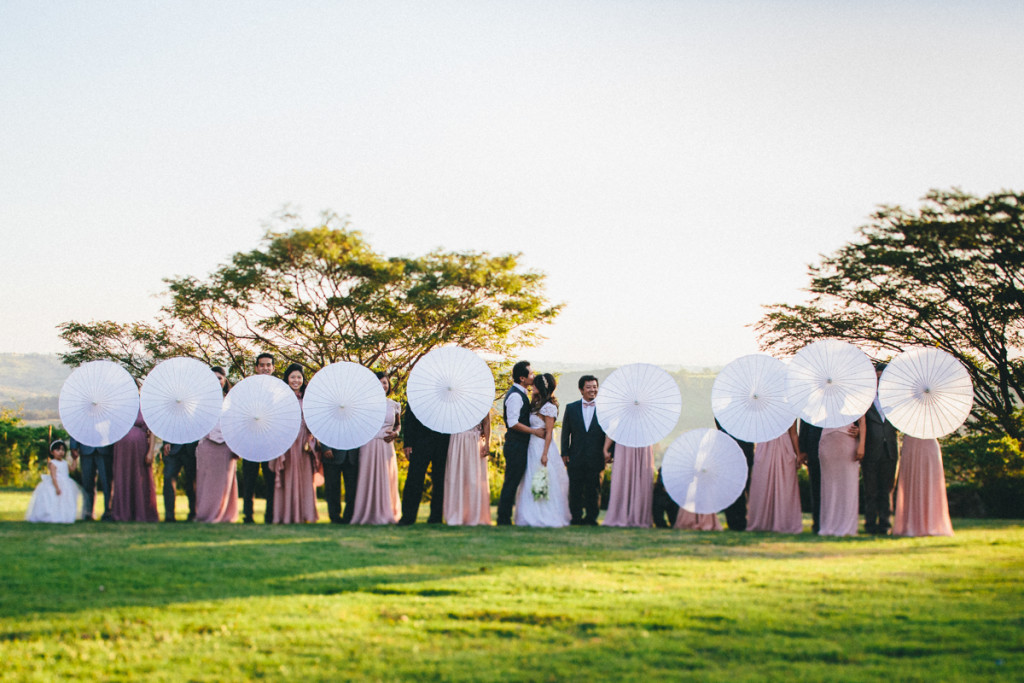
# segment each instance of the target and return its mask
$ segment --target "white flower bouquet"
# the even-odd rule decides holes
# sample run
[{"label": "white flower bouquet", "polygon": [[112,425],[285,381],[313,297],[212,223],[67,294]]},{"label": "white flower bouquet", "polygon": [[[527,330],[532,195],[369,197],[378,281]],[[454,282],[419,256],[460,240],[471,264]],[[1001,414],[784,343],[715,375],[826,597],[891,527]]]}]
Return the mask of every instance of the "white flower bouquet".
[{"label": "white flower bouquet", "polygon": [[531,490],[534,500],[538,501],[547,500],[549,493],[549,480],[547,467],[543,467],[536,471],[532,479],[531,486]]}]

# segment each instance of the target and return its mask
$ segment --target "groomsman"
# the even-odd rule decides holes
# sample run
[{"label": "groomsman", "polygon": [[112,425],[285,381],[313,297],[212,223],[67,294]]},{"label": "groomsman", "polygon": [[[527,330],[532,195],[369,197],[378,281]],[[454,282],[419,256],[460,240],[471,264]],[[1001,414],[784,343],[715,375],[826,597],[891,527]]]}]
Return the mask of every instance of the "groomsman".
[{"label": "groomsman", "polygon": [[162,450],[164,465],[164,478],[163,493],[165,513],[164,522],[175,522],[175,504],[177,488],[177,480],[179,472],[184,471],[184,487],[188,503],[188,511],[187,521],[195,521],[196,451],[198,441],[186,444],[176,444],[164,443]]},{"label": "groomsman", "polygon": [[[892,498],[899,455],[896,428],[884,417],[877,393],[866,414],[865,456],[861,462],[862,483],[864,499],[865,532],[872,534],[886,535],[891,532]],[[881,363],[876,365],[876,377],[880,377],[886,365]]]},{"label": "groomsman", "polygon": [[819,444],[822,431],[822,427],[817,427],[800,419],[798,431],[798,444],[800,451],[807,455],[806,464],[808,470],[810,489],[812,513],[812,533],[817,534],[820,528],[821,493],[821,473],[819,453]]},{"label": "groomsman", "polygon": [[513,384],[505,394],[502,402],[503,408],[503,418],[507,429],[503,450],[505,461],[505,473],[497,513],[497,525],[511,525],[513,508],[518,489],[526,470],[529,438],[533,434],[542,438],[546,432],[543,427],[534,429],[530,427],[530,402],[526,389],[533,384],[534,375],[528,361],[518,361],[512,369]]},{"label": "groomsman", "polygon": [[97,488],[97,476],[99,481],[99,485],[104,497],[104,511],[101,518],[104,522],[112,520],[110,509],[113,477],[112,464],[112,446],[96,447],[87,446],[70,437],[70,448],[72,461],[79,460],[84,491],[83,502],[83,518],[89,521],[93,520],[94,501]]},{"label": "groomsman", "polygon": [[597,525],[600,506],[601,476],[609,459],[604,450],[605,433],[596,419],[595,401],[599,387],[598,379],[591,375],[583,375],[577,385],[583,399],[568,404],[564,411],[561,435],[561,453],[569,474],[569,506],[572,525]]},{"label": "groomsman", "polygon": [[[748,474],[745,487],[736,500],[724,510],[728,529],[735,531],[745,531],[747,527],[747,503],[754,456],[754,444],[749,442],[739,440],[734,437],[741,449],[748,464]],[[715,423],[718,430],[728,434],[716,419]]]},{"label": "groomsman", "polygon": [[443,520],[443,506],[444,484],[450,435],[437,432],[425,426],[416,416],[408,404],[402,422],[404,430],[403,449],[409,463],[402,501],[402,514],[398,525],[410,525],[416,522],[423,493],[427,468],[431,469],[432,488],[428,524],[441,524]]},{"label": "groomsman", "polygon": [[[264,522],[268,524],[272,523],[273,519],[274,494],[275,490],[275,473],[270,467],[268,462],[253,462],[242,458],[243,523],[253,523],[255,489],[261,466],[266,490],[266,504]],[[262,353],[256,358],[255,375],[272,375],[274,371],[274,357],[268,353]]]},{"label": "groomsman", "polygon": [[[318,442],[318,445],[324,472],[324,497],[326,501],[330,522],[337,524],[350,524],[354,511],[354,503],[358,479],[359,463],[359,448],[340,450],[331,448]],[[345,496],[344,515],[341,511],[341,492],[342,478],[344,482]]]}]

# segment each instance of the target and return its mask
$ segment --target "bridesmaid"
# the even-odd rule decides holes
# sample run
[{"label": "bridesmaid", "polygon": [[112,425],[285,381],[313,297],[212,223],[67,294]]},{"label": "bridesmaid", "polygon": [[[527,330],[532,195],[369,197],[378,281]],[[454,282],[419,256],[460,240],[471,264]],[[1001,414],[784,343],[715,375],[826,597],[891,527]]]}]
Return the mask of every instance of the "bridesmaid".
[{"label": "bridesmaid", "polygon": [[606,436],[604,449],[607,458],[612,458],[613,462],[608,508],[603,522],[605,526],[648,528],[653,525],[652,505],[653,501],[654,470],[653,447],[649,446],[635,448],[614,444],[614,455],[612,451],[612,440]]},{"label": "bridesmaid", "polygon": [[488,470],[489,445],[491,429],[489,413],[474,427],[452,436],[449,443],[444,488],[443,514],[448,525],[489,525],[491,521]]},{"label": "bridesmaid", "polygon": [[805,459],[798,446],[797,426],[795,421],[785,433],[770,441],[756,444],[755,448],[749,495],[747,530],[796,534],[802,532],[803,525],[797,477],[797,471]]},{"label": "bridesmaid", "polygon": [[863,415],[855,423],[839,428],[823,428],[819,443],[819,457],[821,469],[821,510],[819,536],[853,536],[857,534],[859,515],[858,483],[860,462],[864,456],[865,448],[866,422]]},{"label": "bridesmaid", "polygon": [[[214,523],[238,521],[238,489],[236,473],[238,458],[225,443],[219,420],[211,432],[199,442],[196,452],[197,464],[196,491],[196,520],[200,522]],[[222,388],[224,396],[230,389],[230,383],[223,368],[216,366],[211,368]]]},{"label": "bridesmaid", "polygon": [[[401,516],[401,505],[398,490],[398,480],[397,463],[394,442],[400,431],[400,405],[389,397],[384,423],[376,437],[360,448],[359,458],[360,464],[352,524],[382,525],[396,523]],[[391,384],[386,372],[376,372],[387,395],[391,393]]]},{"label": "bridesmaid", "polygon": [[953,530],[949,514],[941,451],[938,441],[934,439],[920,439],[904,434],[900,459],[893,532],[896,536],[953,536]]},{"label": "bridesmaid", "polygon": [[125,436],[113,445],[113,475],[112,516],[115,521],[131,521],[154,522],[159,521],[157,506],[156,489],[152,467],[155,456],[154,447],[156,438],[149,432],[140,410],[133,426]]},{"label": "bridesmaid", "polygon": [[[276,483],[273,522],[287,524],[313,522],[318,520],[314,482],[314,473],[318,468],[317,457],[312,445],[311,435],[302,418],[299,433],[289,450],[285,452],[281,458]],[[301,405],[306,385],[302,366],[292,363],[286,370],[283,377],[285,381],[294,392]]]}]

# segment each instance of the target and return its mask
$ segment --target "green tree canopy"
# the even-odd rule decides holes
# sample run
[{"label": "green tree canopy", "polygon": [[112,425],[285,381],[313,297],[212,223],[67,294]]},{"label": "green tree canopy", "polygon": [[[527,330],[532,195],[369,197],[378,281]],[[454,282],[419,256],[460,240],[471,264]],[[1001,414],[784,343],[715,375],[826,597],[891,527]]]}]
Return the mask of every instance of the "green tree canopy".
[{"label": "green tree canopy", "polygon": [[136,377],[144,376],[157,361],[174,356],[190,356],[229,367],[234,374],[249,375],[256,355],[264,351],[274,354],[279,363],[297,362],[313,370],[343,359],[374,367],[386,367],[402,379],[415,362],[434,347],[450,344],[501,354],[537,341],[540,327],[556,318],[561,306],[551,304],[544,295],[544,274],[521,268],[521,255],[435,251],[419,257],[385,257],[374,251],[359,232],[351,229],[347,220],[327,212],[315,227],[304,227],[296,214],[277,214],[258,249],[238,253],[203,279],[189,276],[167,279],[169,300],[156,321],[124,324],[107,321],[62,323],[59,331],[71,350],[61,358],[71,366],[104,357],[124,364]]},{"label": "green tree canopy", "polygon": [[1019,441],[1024,435],[1021,406],[1024,392],[1024,194],[1003,191],[979,198],[956,189],[948,191],[931,190],[917,212],[896,206],[880,206],[868,224],[858,229],[858,238],[809,268],[811,301],[801,305],[771,305],[756,327],[764,348],[790,354],[813,340],[832,338],[852,342],[881,359],[913,346],[935,346],[950,352],[968,368],[975,386],[974,419],[968,428],[983,433],[1004,433]]}]

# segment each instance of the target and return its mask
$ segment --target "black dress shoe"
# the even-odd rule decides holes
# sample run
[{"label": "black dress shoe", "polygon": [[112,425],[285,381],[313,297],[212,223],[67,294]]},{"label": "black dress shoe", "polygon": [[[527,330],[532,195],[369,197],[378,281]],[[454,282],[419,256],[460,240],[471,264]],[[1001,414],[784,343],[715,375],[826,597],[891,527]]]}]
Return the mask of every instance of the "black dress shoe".
[{"label": "black dress shoe", "polygon": [[410,526],[414,524],[415,520],[406,519],[402,518],[404,519],[400,519],[397,523],[398,526]]},{"label": "black dress shoe", "polygon": [[255,520],[251,517],[245,517],[243,520],[243,524],[253,524]]}]

